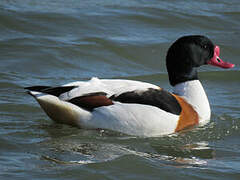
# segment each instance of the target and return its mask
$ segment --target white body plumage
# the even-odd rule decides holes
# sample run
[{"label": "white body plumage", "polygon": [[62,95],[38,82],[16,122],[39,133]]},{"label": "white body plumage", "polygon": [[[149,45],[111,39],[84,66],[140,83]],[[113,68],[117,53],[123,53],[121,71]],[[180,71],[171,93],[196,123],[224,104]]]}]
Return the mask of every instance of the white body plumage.
[{"label": "white body plumage", "polygon": [[[110,106],[104,106],[96,108],[92,111],[88,111],[73,104],[65,101],[88,93],[101,92],[106,92],[108,97],[112,96],[114,94],[119,94],[130,91],[139,90],[145,90],[149,88],[158,89],[160,88],[155,85],[139,81],[125,80],[107,80],[105,79],[101,80],[97,78],[93,78],[88,81],[83,81],[66,84],[65,86],[79,86],[76,88],[59,96],[59,98],[52,95],[30,91],[30,93],[35,97],[41,106],[50,118],[58,122],[69,124],[76,125],[82,128],[95,129],[99,128],[102,129],[107,129],[132,135],[143,136],[156,136],[174,133],[179,120],[179,116],[165,111],[157,107],[141,104],[114,102],[114,104]],[[206,123],[210,117],[210,110],[208,101],[200,82],[197,80],[196,80],[178,84],[174,88],[174,92],[185,98],[187,102],[189,102],[198,113],[201,118],[201,122]]]}]

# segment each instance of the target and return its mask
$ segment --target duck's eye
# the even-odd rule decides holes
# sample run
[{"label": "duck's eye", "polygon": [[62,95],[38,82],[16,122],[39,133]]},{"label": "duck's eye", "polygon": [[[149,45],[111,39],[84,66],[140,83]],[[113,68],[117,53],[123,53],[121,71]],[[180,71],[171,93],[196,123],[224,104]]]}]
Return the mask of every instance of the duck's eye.
[{"label": "duck's eye", "polygon": [[203,48],[206,49],[207,49],[207,45],[203,45]]}]

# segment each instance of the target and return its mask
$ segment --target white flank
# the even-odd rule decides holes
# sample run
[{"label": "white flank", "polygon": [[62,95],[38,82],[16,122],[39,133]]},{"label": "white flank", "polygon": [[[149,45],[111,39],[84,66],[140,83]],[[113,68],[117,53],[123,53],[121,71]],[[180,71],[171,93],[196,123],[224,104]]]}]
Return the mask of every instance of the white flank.
[{"label": "white flank", "polygon": [[93,117],[89,123],[90,128],[98,128],[109,129],[131,135],[144,136],[157,136],[174,133],[178,122],[179,116],[172,114],[155,107],[147,105],[137,104],[128,104],[124,103],[114,102],[114,105],[97,108],[92,113]]},{"label": "white flank", "polygon": [[81,128],[92,129],[102,128],[124,133],[126,134],[133,135],[148,137],[164,135],[174,133],[178,122],[179,116],[172,114],[155,107],[147,105],[135,104],[128,104],[124,103],[114,102],[114,105],[97,108],[92,112],[87,111],[73,104],[63,101],[56,97],[51,95],[42,94],[40,95],[38,94],[35,98],[49,117],[55,121],[61,123],[75,125]]}]

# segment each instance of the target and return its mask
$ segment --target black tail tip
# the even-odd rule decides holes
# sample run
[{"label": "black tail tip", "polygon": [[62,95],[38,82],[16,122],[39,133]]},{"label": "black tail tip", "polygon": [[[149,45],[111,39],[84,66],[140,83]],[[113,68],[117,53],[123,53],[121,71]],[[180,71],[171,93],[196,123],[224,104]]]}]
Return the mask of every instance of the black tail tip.
[{"label": "black tail tip", "polygon": [[31,91],[37,91],[41,92],[42,90],[50,88],[50,86],[31,86],[29,87],[24,87],[24,89]]}]

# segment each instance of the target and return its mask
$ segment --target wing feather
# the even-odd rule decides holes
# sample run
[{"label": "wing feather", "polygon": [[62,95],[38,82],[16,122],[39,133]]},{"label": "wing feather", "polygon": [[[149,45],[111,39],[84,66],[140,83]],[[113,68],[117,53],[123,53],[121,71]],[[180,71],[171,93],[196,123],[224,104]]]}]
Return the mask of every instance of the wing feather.
[{"label": "wing feather", "polygon": [[133,103],[149,105],[154,106],[171,113],[178,115],[181,113],[181,109],[182,110],[180,105],[174,96],[170,93],[169,92],[162,89],[158,89],[148,88],[150,89],[140,91],[136,90],[137,91],[132,91],[123,93],[117,96],[114,95],[109,98],[113,100],[114,101],[116,101],[124,103]]}]

